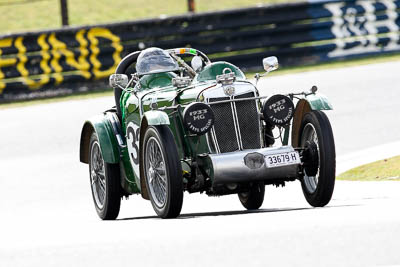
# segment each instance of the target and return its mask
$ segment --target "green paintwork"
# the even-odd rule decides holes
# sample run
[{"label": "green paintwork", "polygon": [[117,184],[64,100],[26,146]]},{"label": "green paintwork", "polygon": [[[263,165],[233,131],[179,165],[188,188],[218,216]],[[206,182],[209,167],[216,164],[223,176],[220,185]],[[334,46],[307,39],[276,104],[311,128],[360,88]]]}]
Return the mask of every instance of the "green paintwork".
[{"label": "green paintwork", "polygon": [[216,81],[210,81],[208,82],[203,82],[194,84],[182,89],[178,89],[172,86],[166,87],[161,90],[159,89],[149,92],[142,97],[142,107],[144,114],[151,112],[150,104],[154,101],[158,103],[158,108],[167,107],[174,105],[181,105],[177,112],[171,115],[172,110],[166,110],[165,113],[169,118],[169,126],[174,135],[175,136],[179,155],[183,158],[191,158],[195,157],[196,153],[208,153],[209,150],[205,136],[192,136],[187,132],[182,123],[183,120],[182,115],[185,105],[197,101],[200,92],[205,89],[216,85]]},{"label": "green paintwork", "polygon": [[[309,105],[312,111],[313,110],[332,110],[333,108],[331,104],[327,98],[324,95],[320,94],[312,94],[308,95],[299,101],[306,101]],[[284,132],[284,136],[282,144],[284,145],[288,145],[289,141],[290,129],[290,127],[285,127]],[[301,116],[299,119],[299,123],[301,122],[302,118]],[[297,124],[294,122],[292,122],[292,124]],[[297,108],[298,106],[298,102],[296,107]],[[294,118],[295,122],[296,118]]]},{"label": "green paintwork", "polygon": [[[122,164],[121,169],[121,185],[127,194],[141,193],[137,183],[134,178],[134,174],[130,165],[129,158],[126,147],[119,148],[119,146],[113,131],[111,124],[105,115],[101,114],[91,118],[91,119],[86,121],[83,127],[84,131],[92,131],[93,128],[96,133],[98,138],[101,151],[104,161],[108,163],[115,164],[119,163]],[[84,143],[81,142],[81,146],[89,147],[89,140]],[[85,148],[81,147],[81,151]],[[92,133],[88,132],[89,136]],[[83,161],[87,164],[89,162]],[[119,155],[123,155],[122,157]]]},{"label": "green paintwork", "polygon": [[138,110],[139,105],[139,101],[137,97],[129,97],[131,98],[127,99],[126,106],[127,110],[129,113],[133,113],[137,108]]},{"label": "green paintwork", "polygon": [[311,109],[314,110],[332,110],[333,108],[331,104],[327,98],[324,95],[320,94],[311,94],[306,97],[306,99],[310,105]]},{"label": "green paintwork", "polygon": [[[124,165],[125,169],[126,177],[127,178],[129,183],[134,183],[138,185],[140,185],[140,180],[134,173],[131,163],[128,150],[126,146],[122,151],[122,161]],[[126,121],[129,122],[133,121],[136,125],[140,125],[140,115],[138,109],[130,113],[129,113],[126,120],[123,120],[123,125],[125,125],[122,130],[122,131],[125,136],[125,141],[126,139]],[[134,98],[134,95],[132,95],[131,98]]]},{"label": "green paintwork", "polygon": [[216,62],[206,66],[194,79],[194,80],[198,82],[214,80],[212,81],[215,81],[217,75],[221,75],[223,71],[225,68],[229,68],[231,71],[235,73],[236,79],[245,80],[246,78],[243,72],[238,68],[232,64],[231,64],[227,62]]},{"label": "green paintwork", "polygon": [[[123,92],[121,96],[120,103],[123,117],[122,122],[123,134],[126,135],[126,126],[131,122],[140,127],[143,120],[146,119],[148,125],[168,125],[176,139],[175,139],[180,158],[190,160],[197,157],[198,154],[210,152],[205,136],[193,136],[184,127],[182,121],[182,115],[185,105],[193,102],[198,101],[199,95],[204,89],[212,87],[216,85],[216,76],[222,74],[223,69],[228,68],[234,72],[238,80],[244,80],[246,79],[242,71],[232,64],[225,62],[217,62],[206,66],[193,80],[192,84],[185,88],[177,88],[172,85],[172,79],[178,75],[171,73],[161,73],[143,76],[132,92]],[[140,178],[134,174],[127,149],[122,152],[122,161],[125,168],[126,175],[129,183],[140,184]],[[174,113],[172,110],[152,110],[150,104],[156,101],[158,109],[165,107],[181,105]],[[145,129],[140,128],[140,136],[143,136]]]},{"label": "green paintwork", "polygon": [[178,76],[174,73],[170,72],[166,73],[160,73],[148,75],[143,75],[145,76],[141,77],[139,82],[141,88],[138,90],[146,90],[150,89],[164,87],[173,85],[172,84],[172,78],[176,77]]},{"label": "green paintwork", "polygon": [[172,86],[167,86],[169,87],[153,89],[152,91],[149,91],[141,97],[142,107],[142,112],[144,112],[152,110],[150,106],[152,102],[156,102],[158,107],[159,108],[172,106],[175,98],[176,98],[178,93],[176,88]]},{"label": "green paintwork", "polygon": [[[216,76],[223,74],[224,68],[229,68],[235,75],[237,81],[246,80],[245,76],[239,68],[227,62],[217,62],[208,65],[195,76],[191,84],[184,88],[177,88],[173,86],[172,79],[178,76],[174,73],[170,72],[142,76],[135,88],[122,92],[120,103],[122,114],[122,132],[125,137],[125,146],[120,149],[112,133],[109,123],[101,116],[91,122],[100,136],[102,153],[107,157],[108,162],[121,162],[122,175],[125,179],[121,181],[122,186],[128,194],[140,193],[143,182],[139,176],[135,174],[134,169],[138,172],[136,158],[131,158],[130,152],[139,147],[146,130],[146,125],[168,125],[174,135],[179,156],[182,161],[188,162],[197,159],[199,164],[204,166],[206,171],[210,171],[209,163],[204,155],[211,153],[205,135],[199,136],[193,135],[188,132],[183,124],[183,112],[187,104],[197,101],[203,101],[202,91],[217,85]],[[305,97],[313,110],[326,110],[333,108],[325,96],[318,94],[313,94]],[[133,144],[128,144],[126,129],[129,123],[134,123],[133,128],[138,134],[135,140],[131,134],[129,139]],[[290,128],[286,127],[284,137],[284,143],[288,142]],[[151,103],[156,103],[158,108],[151,107]],[[191,170],[184,163],[187,172]],[[167,109],[173,105],[175,109]],[[211,179],[214,174],[210,173]],[[135,142],[139,142],[138,146]]]},{"label": "green paintwork", "polygon": [[157,110],[151,110],[144,113],[144,117],[146,117],[149,126],[150,125],[169,125],[170,123],[169,117],[168,116],[165,112]]},{"label": "green paintwork", "polygon": [[120,159],[119,155],[118,144],[117,140],[113,133],[111,124],[103,114],[92,117],[89,121],[84,122],[91,124],[95,130],[99,141],[100,147],[104,161],[108,163],[118,163]]},{"label": "green paintwork", "polygon": [[197,100],[198,97],[200,92],[207,88],[209,88],[213,87],[217,85],[216,81],[211,80],[206,82],[201,82],[193,84],[192,86],[180,91],[177,98],[177,102],[182,105],[189,104]]},{"label": "green paintwork", "polygon": [[[151,79],[148,77],[141,79],[141,88],[133,92],[123,92],[121,97],[120,104],[122,108],[123,118],[123,132],[126,136],[126,127],[129,122],[132,122],[140,127],[144,117],[149,125],[168,125],[174,135],[179,155],[183,159],[188,159],[195,158],[198,153],[208,153],[209,151],[205,136],[191,136],[185,129],[182,123],[182,113],[185,107],[181,107],[178,112],[171,114],[172,110],[152,110],[149,105],[155,101],[159,108],[167,107],[178,104],[183,105],[196,101],[199,94],[203,89],[216,85],[215,81],[203,82],[197,83],[186,88],[179,89],[166,82],[166,78],[174,78],[168,73],[161,73],[165,75],[156,74],[157,79]],[[131,164],[128,152],[122,154],[122,160],[129,184],[140,184],[140,178],[135,175]],[[140,133],[141,136],[145,134],[143,129]],[[132,192],[135,190],[128,190]]]},{"label": "green paintwork", "polygon": [[[140,127],[143,120],[145,117],[149,125],[170,125],[169,117],[166,112],[157,110],[151,110],[149,106],[155,96],[162,95],[161,99],[156,98],[159,107],[164,106],[169,106],[168,101],[172,98],[176,97],[177,92],[174,87],[168,86],[161,89],[160,86],[169,85],[164,81],[166,81],[165,77],[172,79],[172,75],[169,73],[161,73],[152,75],[158,77],[154,79],[149,79],[152,77],[146,77],[140,80],[144,82],[142,83],[140,89],[136,88],[135,92],[123,92],[121,96],[120,103],[123,116],[122,123],[122,131],[126,139],[126,128],[129,122],[131,122]],[[127,148],[123,150],[122,157],[123,167],[124,165],[127,180],[128,180],[124,188],[127,191],[134,192],[140,192],[140,186],[137,187],[137,191],[128,188],[128,190],[125,187],[133,185],[140,185],[140,177],[137,177],[134,173],[128,150]],[[148,85],[151,87],[144,87],[144,85]],[[140,132],[140,136],[145,133]]]},{"label": "green paintwork", "polygon": [[125,146],[121,151],[122,156],[122,160],[121,162],[123,167],[124,175],[125,173],[125,178],[122,182],[122,186],[125,190],[126,191],[131,194],[136,193],[140,193],[140,180],[137,176],[136,178],[132,168],[128,153],[128,150]]}]

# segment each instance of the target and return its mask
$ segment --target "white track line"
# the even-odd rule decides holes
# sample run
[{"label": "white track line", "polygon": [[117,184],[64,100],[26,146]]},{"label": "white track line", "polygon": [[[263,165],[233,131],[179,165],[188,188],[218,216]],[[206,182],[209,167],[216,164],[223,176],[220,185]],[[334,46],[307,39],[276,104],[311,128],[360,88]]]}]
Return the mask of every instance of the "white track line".
[{"label": "white track line", "polygon": [[348,170],[362,165],[392,157],[400,155],[400,141],[395,142],[382,145],[369,148],[352,153],[342,156],[337,157],[337,167],[336,172],[338,175]]}]

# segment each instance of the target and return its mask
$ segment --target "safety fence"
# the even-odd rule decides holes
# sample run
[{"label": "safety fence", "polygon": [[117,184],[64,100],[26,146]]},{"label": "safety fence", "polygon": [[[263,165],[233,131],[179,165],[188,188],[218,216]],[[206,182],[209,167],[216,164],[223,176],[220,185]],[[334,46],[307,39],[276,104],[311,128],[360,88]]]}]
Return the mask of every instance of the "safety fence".
[{"label": "safety fence", "polygon": [[320,62],[343,58],[400,51],[399,29],[400,25],[400,1],[388,0],[353,0],[349,1],[313,1],[203,13],[119,23],[15,34],[0,36],[0,101],[69,93],[78,90],[89,90],[106,86],[104,81],[115,69],[122,57],[131,52],[154,46],[162,48],[185,47],[194,47],[206,53],[213,60],[225,60],[246,69],[256,69],[261,67],[261,61],[263,57],[274,55],[278,57],[282,65],[296,65]]}]

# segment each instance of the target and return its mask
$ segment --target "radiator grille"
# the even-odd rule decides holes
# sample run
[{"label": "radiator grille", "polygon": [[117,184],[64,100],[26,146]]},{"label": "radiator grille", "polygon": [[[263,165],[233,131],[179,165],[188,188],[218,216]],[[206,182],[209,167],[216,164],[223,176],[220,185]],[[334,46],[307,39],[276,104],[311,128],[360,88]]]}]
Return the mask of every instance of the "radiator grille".
[{"label": "radiator grille", "polygon": [[[215,115],[215,121],[214,128],[216,139],[220,152],[230,152],[234,151],[239,150],[235,128],[234,122],[234,118],[232,112],[231,103],[223,103],[219,104],[211,105],[211,106]],[[224,100],[229,100],[229,97],[225,97],[223,98],[210,98],[208,102],[212,102]]]},{"label": "radiator grille", "polygon": [[[243,101],[235,102],[237,115],[241,137],[242,144],[244,149],[255,149],[261,147],[260,134],[260,127],[259,116],[257,110],[257,104],[255,100],[249,100],[247,101]],[[235,99],[254,97],[254,93],[249,93],[234,97],[237,98]]]},{"label": "radiator grille", "polygon": [[[215,123],[213,129],[215,135],[215,139],[213,139],[210,133],[208,133],[208,140],[211,141],[210,146],[213,148],[218,146],[220,153],[238,151],[240,147],[238,140],[238,132],[240,132],[242,147],[244,149],[255,149],[261,147],[260,138],[260,132],[259,117],[257,108],[257,104],[255,100],[250,100],[246,101],[242,101],[231,103],[232,102],[211,105],[215,115]],[[254,93],[250,92],[245,94],[233,97],[236,99],[243,98],[254,97]],[[222,101],[231,99],[228,97],[224,97],[222,98],[212,98],[208,99],[208,102]],[[237,120],[236,124],[239,129],[236,129],[235,122],[235,113],[237,116]],[[212,140],[217,141],[215,145]]]}]

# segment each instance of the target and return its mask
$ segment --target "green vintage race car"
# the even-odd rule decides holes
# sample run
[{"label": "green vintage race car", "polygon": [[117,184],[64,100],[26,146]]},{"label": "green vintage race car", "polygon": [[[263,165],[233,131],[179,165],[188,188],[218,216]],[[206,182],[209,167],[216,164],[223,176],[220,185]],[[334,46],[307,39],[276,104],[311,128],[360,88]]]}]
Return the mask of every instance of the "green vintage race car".
[{"label": "green vintage race car", "polygon": [[[321,110],[331,110],[331,105],[325,97],[317,93],[315,86],[308,92],[279,95],[261,96],[256,86],[248,80],[239,68],[227,62],[211,62],[205,54],[193,48],[180,48],[167,50],[150,48],[130,54],[121,60],[114,74],[110,76],[110,84],[114,89],[116,106],[85,122],[81,133],[80,152],[80,161],[89,165],[89,171],[92,193],[96,210],[101,219],[115,219],[118,215],[122,197],[137,194],[150,201],[158,217],[171,218],[179,216],[183,201],[184,191],[205,193],[211,196],[238,194],[240,202],[247,209],[258,209],[264,201],[265,185],[285,186],[285,182],[300,180],[305,198],[314,207],[325,206],[330,200],[334,189],[335,177],[335,144],[329,120]],[[276,56],[263,59],[265,74],[256,74],[256,81],[279,66]]]}]

